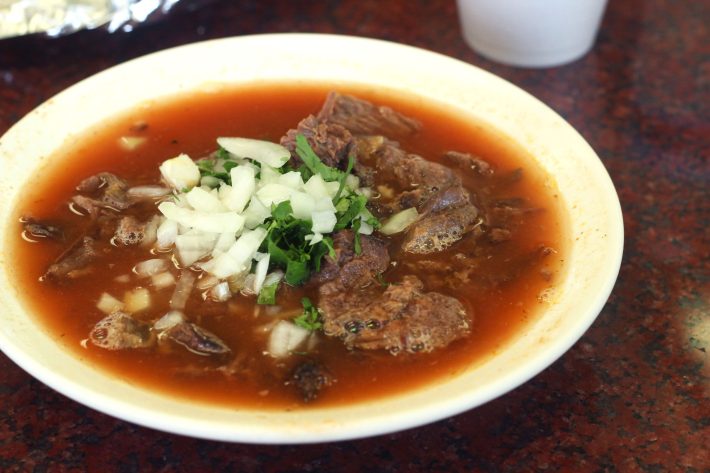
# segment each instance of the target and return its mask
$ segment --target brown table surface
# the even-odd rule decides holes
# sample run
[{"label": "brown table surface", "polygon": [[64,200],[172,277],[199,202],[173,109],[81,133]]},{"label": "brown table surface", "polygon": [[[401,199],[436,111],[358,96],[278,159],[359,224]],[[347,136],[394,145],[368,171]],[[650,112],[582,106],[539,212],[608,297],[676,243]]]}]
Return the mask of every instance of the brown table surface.
[{"label": "brown table surface", "polygon": [[369,471],[575,471],[710,472],[710,390],[708,354],[710,347],[709,195],[710,173],[710,3],[690,0],[611,0],[595,49],[581,60],[568,66],[539,70],[516,69],[487,61],[468,48],[461,38],[453,0],[388,2],[373,0],[268,2],[224,0],[193,11],[182,10],[128,33],[84,32],[57,39],[27,38],[0,41],[0,134],[44,100],[81,79],[120,62],[164,48],[217,37],[268,32],[326,32],[373,37],[405,43],[450,55],[491,71],[541,98],[576,127],[595,149],[611,174],[623,206],[626,235],[625,253],[618,283],[595,324],[567,354],[531,381],[484,406],[428,426],[370,439],[303,446],[257,446],[196,440],[142,428],[93,411],[49,389],[0,354],[0,471]]}]

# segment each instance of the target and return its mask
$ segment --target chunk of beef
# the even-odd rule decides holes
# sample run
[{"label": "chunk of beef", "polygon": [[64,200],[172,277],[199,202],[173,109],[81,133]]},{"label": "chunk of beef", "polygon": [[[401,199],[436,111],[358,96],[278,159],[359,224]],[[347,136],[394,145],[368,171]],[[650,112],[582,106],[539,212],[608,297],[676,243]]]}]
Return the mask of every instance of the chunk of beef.
[{"label": "chunk of beef", "polygon": [[324,257],[321,271],[313,276],[312,281],[316,283],[323,283],[329,281],[336,280],[346,288],[358,288],[370,284],[377,274],[384,272],[388,267],[390,259],[385,242],[376,237],[367,235],[360,235],[361,255],[355,255],[354,244],[354,232],[350,230],[342,230],[333,235],[333,245],[336,255],[334,259],[329,256]]},{"label": "chunk of beef", "polygon": [[455,151],[449,151],[444,154],[444,158],[445,162],[449,163],[463,170],[467,171],[472,170],[476,173],[483,176],[489,176],[493,174],[493,169],[489,163],[482,159],[469,153],[463,153]]},{"label": "chunk of beef", "polygon": [[124,180],[111,173],[103,172],[83,180],[76,188],[80,193],[90,195],[92,199],[84,198],[77,201],[76,197],[73,199],[75,203],[93,214],[87,206],[92,205],[99,208],[106,208],[114,210],[124,210],[130,206],[131,202],[127,195],[128,185]]},{"label": "chunk of beef", "polygon": [[67,278],[73,279],[87,273],[87,267],[96,259],[99,254],[95,247],[95,242],[93,238],[85,236],[70,247],[65,252],[60,255],[54,263],[50,265],[43,277],[56,280]]},{"label": "chunk of beef", "polygon": [[155,342],[155,338],[150,329],[150,325],[137,321],[127,314],[121,311],[117,311],[112,313],[97,323],[89,334],[89,340],[96,346],[109,350],[117,350],[149,347]]},{"label": "chunk of beef", "polygon": [[395,212],[412,207],[418,208],[440,189],[446,188],[460,183],[460,180],[452,170],[438,163],[426,160],[420,156],[408,153],[404,150],[394,141],[384,139],[379,143],[370,143],[369,148],[363,147],[358,147],[358,158],[375,169],[378,179],[382,182],[390,183],[396,187],[395,191],[396,195],[385,205],[389,212]]},{"label": "chunk of beef", "polygon": [[390,174],[398,182],[401,187],[407,189],[422,188],[432,192],[460,182],[460,180],[451,169],[441,164],[426,160],[420,156],[408,153],[401,148],[398,143],[386,139],[374,154],[377,171],[383,174]]},{"label": "chunk of beef", "polygon": [[470,202],[469,194],[460,184],[456,184],[436,192],[420,207],[421,218],[409,227],[402,246],[405,251],[422,254],[442,250],[461,238],[469,229],[477,219],[478,211]]},{"label": "chunk of beef", "polygon": [[164,332],[165,336],[171,340],[181,345],[190,351],[196,354],[205,356],[214,355],[223,355],[231,352],[230,348],[220,339],[212,333],[192,323],[183,322],[172,326]]},{"label": "chunk of beef", "polygon": [[391,285],[384,290],[373,288],[368,290],[348,291],[337,281],[331,281],[321,286],[319,304],[323,318],[325,335],[341,338],[347,347],[371,350],[384,349],[393,354],[404,352],[414,353],[429,352],[447,345],[453,341],[468,334],[470,329],[470,318],[462,304],[454,298],[435,292],[423,292],[423,283],[415,276],[405,276],[401,283]]},{"label": "chunk of beef", "polygon": [[310,402],[315,400],[320,394],[323,389],[333,384],[335,380],[324,366],[316,362],[309,360],[298,365],[292,373],[287,383],[294,385],[304,402]]},{"label": "chunk of beef", "polygon": [[460,185],[453,185],[442,189],[433,194],[419,209],[420,215],[427,216],[451,209],[461,207],[470,204],[470,194]]},{"label": "chunk of beef", "polygon": [[146,229],[147,223],[142,223],[132,216],[124,216],[119,222],[114,235],[114,241],[119,244],[126,246],[131,246],[140,244],[144,239],[146,235]]},{"label": "chunk of beef", "polygon": [[63,240],[64,236],[63,229],[50,223],[37,220],[31,217],[23,217],[20,219],[24,231],[29,238],[44,238],[56,240]]},{"label": "chunk of beef", "polygon": [[460,239],[470,230],[477,219],[477,209],[469,203],[461,207],[451,209],[430,215],[413,224],[408,228],[402,244],[402,250],[417,254],[426,254],[444,250]]},{"label": "chunk of beef", "polygon": [[321,121],[339,125],[345,128],[355,135],[372,135],[377,134],[391,136],[395,135],[404,136],[416,133],[422,126],[417,120],[403,115],[385,106],[377,106],[367,101],[332,91],[327,98],[317,117]]},{"label": "chunk of beef", "polygon": [[296,136],[300,134],[304,135],[313,150],[323,163],[329,166],[342,169],[346,168],[349,154],[354,145],[352,135],[347,129],[340,125],[319,120],[311,114],[299,123],[296,129],[290,129],[279,142],[291,152],[291,162],[295,167],[303,163],[296,153]]},{"label": "chunk of beef", "polygon": [[478,218],[478,210],[471,204],[468,192],[460,184],[456,184],[436,192],[420,207],[421,218],[407,229],[402,245],[403,250],[411,253],[424,254],[440,251],[447,248],[460,239],[473,227]]}]

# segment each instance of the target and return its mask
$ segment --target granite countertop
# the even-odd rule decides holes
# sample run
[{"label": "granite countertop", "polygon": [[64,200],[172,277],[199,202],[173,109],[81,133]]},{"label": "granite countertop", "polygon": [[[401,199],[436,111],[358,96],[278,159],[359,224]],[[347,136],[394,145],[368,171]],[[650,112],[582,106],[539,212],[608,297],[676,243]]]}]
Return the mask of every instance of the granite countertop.
[{"label": "granite countertop", "polygon": [[204,441],[162,433],[116,420],[73,402],[36,381],[0,353],[0,471],[369,471],[439,471],[710,472],[710,362],[710,199],[708,193],[710,181],[710,4],[701,1],[611,0],[595,49],[583,59],[568,66],[538,70],[515,69],[487,61],[468,48],[461,38],[454,1],[323,0],[318,2],[211,1],[196,10],[181,9],[165,19],[127,33],[83,32],[57,39],[30,37],[0,41],[0,134],[33,108],[69,85],[117,63],[167,47],[211,38],[254,33],[294,31],[351,34],[401,42],[446,54],[491,71],[539,97],[575,126],[599,154],[617,187],[624,214],[626,241],[624,258],[617,285],[595,324],[567,354],[531,381],[484,406],[428,426],[365,440],[301,446],[255,446]]}]

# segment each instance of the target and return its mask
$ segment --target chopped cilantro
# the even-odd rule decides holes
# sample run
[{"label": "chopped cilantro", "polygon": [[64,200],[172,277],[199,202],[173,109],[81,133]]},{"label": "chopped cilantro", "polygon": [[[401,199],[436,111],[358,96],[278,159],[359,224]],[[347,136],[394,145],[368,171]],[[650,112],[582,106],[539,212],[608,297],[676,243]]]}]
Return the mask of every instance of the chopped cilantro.
[{"label": "chopped cilantro", "polygon": [[354,155],[348,155],[348,162],[347,167],[345,172],[340,175],[338,179],[339,187],[333,199],[333,202],[337,202],[339,199],[344,189],[347,177],[351,172],[353,168],[355,163],[355,159]]},{"label": "chopped cilantro", "polygon": [[343,175],[347,176],[347,174],[335,168],[328,166],[322,162],[310,146],[304,135],[298,134],[296,137],[296,152],[310,172],[314,174],[319,174],[326,181],[339,181]]},{"label": "chopped cilantro", "polygon": [[261,305],[274,305],[276,302],[276,294],[279,284],[278,282],[267,286],[263,286],[258,294],[257,303]]},{"label": "chopped cilantro", "polygon": [[[365,208],[368,199],[362,195],[352,195],[345,199],[340,200],[346,200],[348,207],[340,216],[339,214],[334,230],[341,230],[347,227]],[[339,209],[336,205],[336,211]]]},{"label": "chopped cilantro", "polygon": [[323,325],[317,308],[312,303],[309,298],[305,297],[301,301],[303,308],[303,313],[294,319],[294,324],[311,331],[315,331],[321,329]]},{"label": "chopped cilantro", "polygon": [[230,160],[231,156],[229,152],[225,149],[220,146],[216,152],[215,154],[217,159],[220,160]]},{"label": "chopped cilantro", "polygon": [[240,164],[227,151],[220,147],[211,157],[203,159],[197,160],[196,163],[202,177],[206,177],[207,176],[216,178],[226,183],[231,185],[231,181],[230,170]]}]

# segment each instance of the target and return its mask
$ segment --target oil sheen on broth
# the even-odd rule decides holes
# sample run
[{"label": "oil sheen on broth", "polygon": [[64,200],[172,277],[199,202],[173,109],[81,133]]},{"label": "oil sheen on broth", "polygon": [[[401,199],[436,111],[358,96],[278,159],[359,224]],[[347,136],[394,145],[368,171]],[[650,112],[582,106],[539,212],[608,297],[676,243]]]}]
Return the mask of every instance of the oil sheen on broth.
[{"label": "oil sheen on broth", "polygon": [[[403,234],[384,237],[392,262],[376,282],[397,291],[406,275],[416,275],[424,285],[422,292],[434,292],[459,301],[471,319],[466,335],[430,352],[410,353],[404,350],[394,355],[385,349],[362,349],[316,331],[317,343],[279,359],[265,352],[267,333],[282,314],[298,315],[304,295],[317,305],[321,296],[317,283],[294,288],[282,283],[277,291],[280,316],[272,306],[258,305],[254,296],[234,295],[226,302],[205,301],[200,290],[193,290],[184,310],[191,322],[216,335],[232,350],[228,356],[201,356],[168,342],[146,348],[109,351],[85,341],[97,322],[107,316],[95,307],[103,292],[119,297],[142,286],[150,291],[151,307],[134,315],[137,320],[148,323],[168,312],[173,289],[154,290],[148,280],[136,278],[132,270],[137,262],[156,257],[142,246],[120,248],[90,267],[90,275],[65,281],[39,281],[52,263],[89,228],[88,218],[72,212],[68,205],[82,179],[104,172],[114,173],[132,186],[160,183],[159,164],[184,152],[194,159],[213,153],[218,136],[240,136],[276,142],[306,116],[318,113],[332,87],[322,84],[264,84],[180,97],[143,105],[107,124],[80,135],[49,161],[17,207],[17,216],[50,223],[64,230],[64,240],[43,239],[33,244],[21,238],[22,227],[18,224],[13,253],[18,283],[27,305],[57,340],[88,362],[134,384],[201,402],[272,409],[347,404],[405,391],[452,376],[498,351],[545,306],[545,295],[559,279],[563,266],[566,235],[555,187],[520,148],[490,129],[434,104],[380,90],[338,86],[337,91],[391,108],[422,123],[419,129],[405,138],[397,137],[400,148],[446,166],[455,174],[478,211],[475,223],[469,222],[464,238],[436,253],[412,254],[401,250]],[[295,385],[293,373],[306,360],[325,366],[329,383],[306,403]],[[380,192],[376,190],[368,205],[378,217],[388,213]],[[142,138],[135,148],[120,143],[125,136]],[[154,203],[138,213],[139,219],[156,212]],[[464,153],[477,159],[471,162],[461,157]]]}]

